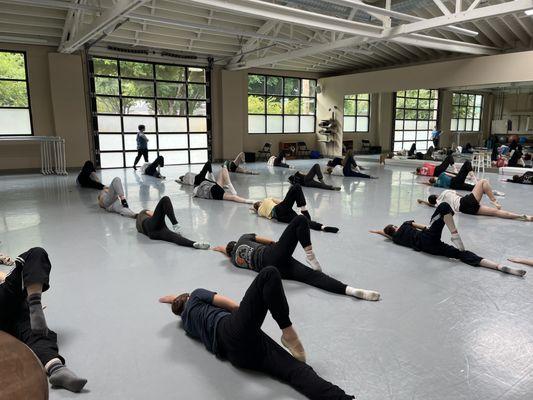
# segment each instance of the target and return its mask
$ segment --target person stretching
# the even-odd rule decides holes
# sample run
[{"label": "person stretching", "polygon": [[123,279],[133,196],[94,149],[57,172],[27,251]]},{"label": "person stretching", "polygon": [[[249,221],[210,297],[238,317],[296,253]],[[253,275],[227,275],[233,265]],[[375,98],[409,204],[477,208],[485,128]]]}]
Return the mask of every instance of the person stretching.
[{"label": "person stretching", "polygon": [[[176,182],[188,185],[194,185],[193,195],[196,197],[207,199],[232,201],[241,203],[254,204],[253,200],[243,198],[237,195],[237,193],[230,179],[227,168],[223,165],[216,178],[213,176],[211,162],[206,162],[199,174],[187,173],[179,178]],[[231,192],[229,194],[223,189],[226,188]]]},{"label": "person stretching", "polygon": [[273,162],[273,166],[286,168],[290,168],[290,165],[289,165],[284,162],[285,160],[286,155],[285,150],[281,150],[278,155],[274,160]]},{"label": "person stretching", "polygon": [[[391,240],[396,244],[434,255],[443,256],[449,258],[457,259],[469,265],[478,267],[478,266],[496,270],[506,273],[519,276],[525,275],[526,271],[502,265],[487,259],[485,259],[469,251],[465,250],[462,240],[456,228],[453,216],[454,212],[448,203],[442,202],[436,209],[432,217],[429,227],[410,221],[406,221],[399,227],[392,225],[388,225],[382,230],[370,230],[371,233],[379,234]],[[446,225],[452,235],[451,238],[456,247],[444,243],[441,239],[442,231],[445,225]]]},{"label": "person stretching", "polygon": [[464,162],[464,163],[456,176],[452,176],[445,172],[443,172],[437,177],[439,178],[431,177],[426,184],[432,186],[450,189],[469,191],[473,191],[474,185],[469,184],[465,183],[466,178],[470,175],[475,179],[475,174],[474,176],[471,162],[468,160]]},{"label": "person stretching", "polygon": [[507,179],[507,183],[508,182],[523,184],[527,184],[532,185],[533,183],[533,172],[529,171],[525,173],[522,176],[516,175],[513,176],[512,179]]},{"label": "person stretching", "polygon": [[[371,179],[376,179],[378,178],[360,172],[361,170],[354,158],[352,150],[348,150],[344,159],[341,165],[337,164],[333,167],[328,165],[325,172],[331,175],[335,175],[347,177],[357,177]],[[331,163],[333,166],[334,162]]]},{"label": "person stretching", "polygon": [[[279,272],[275,267],[266,267],[258,275],[247,290],[240,304],[215,292],[199,288],[189,293],[165,296],[159,299],[160,303],[170,304],[172,313],[181,317],[183,329],[189,336],[202,342],[207,350],[222,359],[226,359],[236,367],[262,372],[289,385],[311,400],[335,400],[354,399],[354,396],[347,395],[342,389],[320,377],[305,361],[305,352],[289,315],[289,308]],[[261,329],[269,311],[281,330],[281,343],[289,350],[291,354],[286,351]]]},{"label": "person stretching", "polygon": [[[279,271],[283,279],[298,281],[324,290],[333,293],[355,297],[366,300],[375,301],[379,300],[380,294],[375,291],[353,288],[323,273],[320,265],[314,254],[310,236],[310,230],[307,218],[300,214],[291,221],[277,242],[252,234],[242,235],[237,242],[231,241],[225,246],[217,246],[212,250],[220,252],[229,257],[234,265],[239,268],[248,269],[258,272],[267,266],[275,266]],[[306,261],[312,268],[307,267],[292,257],[298,243],[300,243],[306,254]]]},{"label": "person stretching", "polygon": [[[170,198],[165,195],[158,203],[154,211],[147,210],[143,210],[136,216],[136,227],[138,232],[143,234],[154,240],[160,240],[170,242],[182,246],[205,250],[210,248],[210,244],[203,242],[195,242],[184,237],[178,233],[180,229],[174,211]],[[173,225],[173,231],[166,226],[165,217],[168,217]]]},{"label": "person stretching", "polygon": [[145,174],[146,175],[152,176],[159,179],[165,179],[165,176],[161,175],[158,169],[161,167],[164,167],[164,157],[162,156],[158,156],[151,164],[147,163],[144,164],[141,168],[141,172]]},{"label": "person stretching", "polygon": [[134,218],[138,215],[130,209],[125,196],[123,186],[120,177],[115,177],[108,188],[103,189],[98,196],[98,202],[99,206],[109,212],[113,212],[129,218]]},{"label": "person stretching", "polygon": [[[451,166],[452,166],[455,174],[457,174],[457,168],[456,168],[454,159],[452,154],[451,153],[446,156],[446,157],[441,164],[437,165],[434,170],[432,176],[437,177],[439,177],[441,173],[445,172]],[[424,173],[424,168],[426,167],[417,167],[416,170],[415,174],[418,175],[423,175],[427,176],[427,173]]]},{"label": "person stretching", "polygon": [[245,162],[245,156],[244,152],[240,152],[237,156],[233,161],[229,160],[225,161],[224,164],[229,171],[235,173],[247,174],[254,175],[259,175],[259,172],[247,169],[241,166],[241,164]]},{"label": "person stretching", "polygon": [[[455,212],[460,212],[466,214],[475,215],[492,216],[507,219],[515,219],[525,221],[532,221],[533,217],[523,214],[521,215],[502,210],[500,205],[495,197],[490,184],[488,180],[482,179],[476,183],[471,193],[465,196],[458,195],[455,190],[444,190],[439,196],[435,195],[430,195],[427,201],[420,199],[416,200],[420,204],[425,204],[432,207],[437,206],[444,202],[449,204]],[[485,193],[495,208],[479,205]]]},{"label": "person stretching", "polygon": [[86,188],[90,188],[102,190],[106,187],[100,181],[100,180],[96,173],[96,170],[93,163],[90,161],[86,161],[79,174],[77,178],[77,183],[82,187]]},{"label": "person stretching", "polygon": [[307,209],[306,200],[302,189],[299,183],[291,186],[283,201],[275,198],[265,198],[264,200],[255,202],[252,209],[255,212],[261,217],[269,219],[275,219],[281,222],[289,223],[299,215],[292,209],[295,202],[301,213],[307,218],[310,228],[314,230],[335,233],[337,233],[339,229],[335,227],[325,226],[323,224],[313,221]]},{"label": "person stretching", "polygon": [[[289,182],[294,185],[298,184],[304,187],[309,187],[330,190],[340,191],[341,188],[326,184],[325,184],[323,180],[324,178],[319,164],[314,164],[310,171],[305,175],[298,171],[293,175],[288,178]],[[318,181],[313,178],[317,177]]]},{"label": "person stretching", "polygon": [[63,388],[73,392],[80,392],[88,381],[79,377],[65,366],[65,360],[58,352],[57,334],[48,328],[41,301],[42,294],[50,288],[49,281],[51,265],[47,252],[43,248],[36,247],[30,249],[16,258],[12,271],[8,274],[0,273],[0,330],[12,335],[27,345],[39,359],[45,370],[53,387]]}]

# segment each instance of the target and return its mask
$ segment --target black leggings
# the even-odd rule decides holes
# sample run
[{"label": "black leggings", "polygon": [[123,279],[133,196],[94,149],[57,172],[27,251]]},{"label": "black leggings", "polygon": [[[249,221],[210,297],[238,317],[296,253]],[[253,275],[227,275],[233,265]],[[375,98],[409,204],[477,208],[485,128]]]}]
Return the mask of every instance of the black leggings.
[{"label": "black leggings", "polygon": [[298,215],[292,220],[276,243],[265,248],[262,258],[262,265],[268,266],[271,265],[277,267],[283,279],[298,281],[337,294],[345,294],[346,285],[335,279],[321,272],[308,267],[291,257],[299,241],[303,248],[311,245],[310,236],[310,230],[307,218],[302,215]]},{"label": "black leggings", "polygon": [[285,156],[285,152],[283,151],[281,151],[275,159],[274,162],[274,166],[286,168],[289,168],[289,165],[285,163],[282,162]]},{"label": "black leggings", "polygon": [[80,186],[86,188],[90,188],[99,190],[103,190],[105,186],[100,182],[93,180],[90,176],[80,173],[80,175],[78,175],[77,181]]},{"label": "black leggings", "polygon": [[[298,208],[306,206],[306,200],[302,189],[299,183],[291,186],[285,197],[283,201],[274,207],[274,213],[275,219],[281,222],[289,223],[299,215],[293,210],[293,207],[295,202]],[[314,221],[308,220],[309,226],[311,229],[320,231],[323,225]]]},{"label": "black leggings", "polygon": [[334,157],[332,160],[328,161],[327,166],[333,168],[338,165],[342,165],[343,161],[340,157]]},{"label": "black leggings", "polygon": [[212,173],[212,166],[210,162],[209,161],[204,164],[204,165],[201,171],[195,177],[194,182],[194,186],[197,186],[206,179],[207,172],[208,173]]},{"label": "black leggings", "polygon": [[164,157],[162,156],[158,156],[154,161],[153,163],[152,163],[146,168],[145,173],[147,175],[153,176],[157,178],[161,178],[161,175],[157,170],[158,167],[164,167]]},{"label": "black leggings", "polygon": [[441,173],[446,171],[451,165],[454,165],[454,159],[452,155],[448,155],[443,161],[440,165],[436,166],[434,171],[433,176],[438,177]]},{"label": "black leggings", "polygon": [[455,247],[442,242],[441,239],[442,231],[445,225],[444,218],[445,215],[455,215],[451,207],[448,203],[440,203],[431,218],[431,223],[428,229],[421,232],[420,241],[420,250],[433,255],[438,255],[450,258],[458,259],[467,264],[478,267],[482,258],[472,252],[466,250],[462,251]]},{"label": "black leggings", "polygon": [[143,231],[151,240],[160,240],[174,243],[181,246],[192,247],[195,242],[190,240],[171,230],[166,226],[165,217],[168,217],[173,225],[178,224],[171,201],[168,196],[164,196],[157,205],[154,211],[153,216],[144,220],[142,225]]},{"label": "black leggings", "polygon": [[57,334],[50,329],[46,335],[35,334],[31,329],[26,287],[30,284],[43,284],[43,292],[49,289],[49,276],[51,269],[51,264],[47,253],[44,249],[37,247],[29,250],[18,257],[14,269],[0,286],[0,330],[7,332],[23,342],[37,355],[43,366],[51,360],[57,358],[64,362],[63,358],[58,353]]},{"label": "black leggings", "polygon": [[469,173],[473,171],[471,162],[468,160],[465,161],[457,175],[451,179],[450,188],[456,190],[472,191],[475,185],[467,184],[466,185],[465,181]]},{"label": "black leggings", "polygon": [[[352,164],[348,162],[347,161],[343,168],[343,175],[346,177],[355,177],[366,178],[368,179],[372,177],[370,175],[358,172],[352,169]],[[355,161],[354,164],[356,165]]]},{"label": "black leggings", "polygon": [[273,267],[267,267],[262,270],[249,287],[237,310],[230,315],[222,318],[218,324],[216,331],[218,350],[220,356],[230,361],[232,365],[265,373],[286,383],[309,398],[319,400],[354,399],[337,386],[323,379],[307,364],[297,360],[260,329],[269,310],[281,330],[292,325],[289,316],[289,308],[282,285],[280,273]]},{"label": "black leggings", "polygon": [[134,161],[134,166],[136,166],[142,156],[143,157],[145,162],[148,162],[148,149],[138,149],[138,152],[136,157]]},{"label": "black leggings", "polygon": [[[334,190],[334,186],[326,184],[322,182],[323,178],[323,175],[319,164],[314,164],[313,166],[305,176],[303,176],[303,181],[302,186],[309,187],[324,189],[329,190]],[[315,177],[320,181],[317,181],[314,179]]]}]

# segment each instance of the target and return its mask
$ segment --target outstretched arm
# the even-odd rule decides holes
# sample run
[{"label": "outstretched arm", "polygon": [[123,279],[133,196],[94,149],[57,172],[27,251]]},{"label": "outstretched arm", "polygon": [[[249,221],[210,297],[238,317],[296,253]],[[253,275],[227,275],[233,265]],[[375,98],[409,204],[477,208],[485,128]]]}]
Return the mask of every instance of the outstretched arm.
[{"label": "outstretched arm", "polygon": [[222,308],[231,312],[236,310],[239,308],[239,304],[237,303],[233,300],[229,298],[222,295],[216,294],[215,295],[213,299],[213,305],[218,306],[216,307]]},{"label": "outstretched arm", "polygon": [[219,252],[227,256],[229,255],[226,252],[226,247],[222,246],[215,246],[217,247],[213,247],[212,250],[215,251]]},{"label": "outstretched arm", "polygon": [[435,206],[431,204],[427,201],[421,199],[417,199],[418,204],[424,204],[431,207],[435,207]]},{"label": "outstretched arm", "polygon": [[533,266],[533,259],[528,259],[513,257],[508,259],[510,261],[516,263],[525,264],[523,265]]},{"label": "outstretched arm", "polygon": [[267,245],[275,243],[276,242],[268,238],[257,236],[255,238],[255,242],[262,244]]},{"label": "outstretched arm", "polygon": [[384,234],[386,233],[382,230],[371,230],[368,232],[381,235],[388,239],[392,240],[392,237],[388,236],[390,235]]}]

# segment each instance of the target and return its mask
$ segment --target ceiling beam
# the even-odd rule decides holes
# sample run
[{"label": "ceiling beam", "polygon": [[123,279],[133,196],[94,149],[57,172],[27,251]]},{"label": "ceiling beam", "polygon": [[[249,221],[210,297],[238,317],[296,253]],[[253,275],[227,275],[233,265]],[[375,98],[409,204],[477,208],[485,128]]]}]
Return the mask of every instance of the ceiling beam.
[{"label": "ceiling beam", "polygon": [[[329,3],[349,7],[354,7],[373,16],[379,15],[396,19],[402,21],[410,22],[423,21],[425,18],[392,10],[389,8],[383,8],[364,3],[360,0],[322,0]],[[472,36],[476,36],[477,32],[452,25],[452,26],[441,27],[442,29],[451,31],[465,35]]]},{"label": "ceiling beam", "polygon": [[79,29],[74,36],[64,43],[59,48],[59,52],[64,53],[71,53],[77,50],[93,39],[97,38],[103,34],[108,30],[114,30],[115,26],[127,18],[127,14],[142,6],[143,4],[148,2],[150,0],[117,0],[113,7],[107,9],[90,24]]},{"label": "ceiling beam", "polygon": [[400,25],[395,27],[383,30],[383,38],[391,38],[402,35],[424,31],[428,29],[440,28],[454,24],[468,22],[483,19],[490,18],[523,11],[533,8],[533,0],[515,0],[508,2],[465,11],[433,18],[413,23]]},{"label": "ceiling beam", "polygon": [[45,8],[58,9],[74,9],[87,11],[94,12],[99,12],[102,10],[98,7],[84,4],[84,5],[73,3],[75,2],[69,2],[58,0],[0,0],[0,3],[19,4]]}]

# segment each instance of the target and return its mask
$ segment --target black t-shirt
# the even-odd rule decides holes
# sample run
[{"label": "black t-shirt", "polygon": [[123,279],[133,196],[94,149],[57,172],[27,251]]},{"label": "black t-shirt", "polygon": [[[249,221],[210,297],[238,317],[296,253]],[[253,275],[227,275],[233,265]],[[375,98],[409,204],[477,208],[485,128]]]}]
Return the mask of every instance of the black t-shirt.
[{"label": "black t-shirt", "polygon": [[232,262],[236,267],[258,271],[263,269],[262,256],[266,246],[262,244],[255,242],[256,235],[252,233],[253,234],[245,234],[241,236],[234,247],[231,257]]},{"label": "black t-shirt", "polygon": [[201,341],[209,351],[217,355],[216,330],[217,326],[220,319],[230,314],[228,311],[213,305],[213,298],[216,293],[201,288],[193,291],[186,303],[183,311],[181,317],[184,329],[188,335]]},{"label": "black t-shirt", "polygon": [[419,248],[418,243],[419,245],[420,235],[421,231],[418,230],[412,226],[413,221],[406,221],[401,225],[392,237],[393,242],[400,245],[412,248],[416,250]]}]

